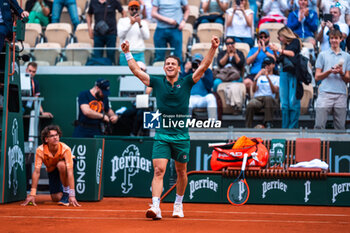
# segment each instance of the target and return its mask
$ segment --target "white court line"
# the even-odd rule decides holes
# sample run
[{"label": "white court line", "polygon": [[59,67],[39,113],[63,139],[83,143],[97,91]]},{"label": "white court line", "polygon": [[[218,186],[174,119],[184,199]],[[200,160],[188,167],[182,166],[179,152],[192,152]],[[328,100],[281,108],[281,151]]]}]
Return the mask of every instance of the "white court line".
[{"label": "white court line", "polygon": [[[262,219],[258,220],[252,219],[205,219],[187,218],[183,218],[179,221],[193,221],[224,222],[252,222],[275,223],[291,223],[296,224],[294,223],[305,224],[350,224],[350,222],[338,221],[311,221],[289,220],[280,220]],[[75,217],[67,216],[69,217],[49,216],[0,216],[0,218],[7,218],[18,219],[22,218],[29,219],[66,219],[73,220],[71,219],[86,220],[142,220],[146,220],[146,218],[139,218],[121,217],[123,218],[117,217]],[[168,221],[171,220],[178,221],[180,220],[173,218],[165,218],[167,222]]]},{"label": "white court line", "polygon": [[[235,211],[237,212],[229,211],[199,211],[185,210],[185,212],[190,213],[196,213],[217,214],[235,214],[256,215],[260,214],[265,215],[273,215],[294,216],[314,216],[335,217],[350,217],[350,214],[339,214],[317,213],[293,213],[271,212],[241,212]],[[46,211],[53,211],[74,212],[132,212],[136,213],[141,212],[146,212],[146,208],[145,210],[121,210],[99,209],[81,209],[77,208],[73,209],[58,208],[42,209],[35,209],[38,207],[32,207],[35,208],[31,210]],[[3,210],[10,210],[19,209],[17,208],[1,208],[0,211]],[[163,211],[161,212],[173,212],[171,211],[161,210]]]}]

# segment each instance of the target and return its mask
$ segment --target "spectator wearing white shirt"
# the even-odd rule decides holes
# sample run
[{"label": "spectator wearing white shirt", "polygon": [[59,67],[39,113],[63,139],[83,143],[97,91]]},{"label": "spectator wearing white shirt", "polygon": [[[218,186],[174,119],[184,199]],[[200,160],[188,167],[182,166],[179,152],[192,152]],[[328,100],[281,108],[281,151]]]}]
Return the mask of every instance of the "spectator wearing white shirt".
[{"label": "spectator wearing white shirt", "polygon": [[331,8],[336,7],[338,7],[339,8],[341,12],[341,16],[339,20],[341,22],[350,25],[350,2],[347,0],[319,0],[318,5],[319,9],[325,14],[326,13],[330,13]]},{"label": "spectator wearing white shirt", "polygon": [[[140,61],[145,62],[144,53],[145,45],[144,40],[148,39],[150,35],[148,24],[145,20],[141,20],[140,13],[140,5],[138,1],[130,1],[128,5],[129,17],[125,17],[118,20],[118,35],[121,41],[127,41],[131,42],[130,50],[133,51],[133,56],[136,61]],[[124,54],[120,54],[119,63],[121,65],[127,65],[127,62],[125,58]]]},{"label": "spectator wearing white shirt", "polygon": [[241,0],[238,7],[234,1],[234,6],[226,11],[226,37],[230,37],[234,38],[235,42],[239,42],[248,43],[251,48],[254,44],[253,35],[253,28],[254,21],[253,23],[254,12],[250,9],[248,0]]},{"label": "spectator wearing white shirt", "polygon": [[259,22],[258,28],[262,23],[271,22],[277,22],[286,24],[287,19],[285,16],[285,11],[289,10],[289,6],[287,2],[287,0],[264,0],[262,9],[264,13],[265,17],[264,15]]},{"label": "spectator wearing white shirt", "polygon": [[278,108],[278,102],[276,99],[276,94],[278,94],[279,88],[279,76],[272,74],[275,66],[275,60],[271,57],[266,57],[263,62],[262,68],[256,76],[255,75],[253,86],[254,97],[249,103],[247,107],[246,118],[246,127],[252,128],[254,114],[259,111],[264,110],[264,121],[265,127],[270,128],[272,127],[272,123],[274,111]]},{"label": "spectator wearing white shirt", "polygon": [[[341,10],[337,7],[332,7],[330,11],[332,15],[332,22],[328,21],[326,21],[328,22],[322,21],[317,36],[316,34],[316,39],[321,42],[320,49],[320,51],[325,51],[329,49],[330,47],[329,37],[328,34],[330,30],[336,28],[341,31],[343,36],[342,38],[343,40],[348,36],[349,32],[349,28],[347,24],[340,22]],[[345,45],[344,41],[341,45],[341,47],[344,51]]]}]

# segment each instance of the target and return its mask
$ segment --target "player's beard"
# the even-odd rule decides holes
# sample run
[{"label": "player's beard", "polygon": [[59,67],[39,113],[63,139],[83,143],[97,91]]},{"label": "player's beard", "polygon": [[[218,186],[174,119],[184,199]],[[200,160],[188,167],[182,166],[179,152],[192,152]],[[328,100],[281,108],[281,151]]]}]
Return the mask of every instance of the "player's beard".
[{"label": "player's beard", "polygon": [[102,101],[104,96],[102,96],[104,95],[99,92],[98,91],[95,95],[97,100],[100,101]]}]

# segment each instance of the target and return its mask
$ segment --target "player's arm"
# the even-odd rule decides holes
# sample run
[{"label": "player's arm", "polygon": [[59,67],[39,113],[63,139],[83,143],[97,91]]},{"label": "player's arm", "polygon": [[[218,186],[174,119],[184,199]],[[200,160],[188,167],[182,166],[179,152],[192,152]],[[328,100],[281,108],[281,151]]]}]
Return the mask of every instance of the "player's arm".
[{"label": "player's arm", "polygon": [[158,13],[158,7],[154,6],[152,7],[151,16],[156,19],[167,23],[174,26],[178,25],[181,22],[176,22],[176,20],[171,18],[169,18]]},{"label": "player's arm", "polygon": [[32,175],[32,180],[31,191],[29,195],[28,195],[26,199],[22,204],[22,206],[25,206],[31,203],[32,204],[35,206],[36,206],[35,199],[36,193],[38,182],[40,175],[40,168],[37,167],[36,166]]},{"label": "player's arm", "polygon": [[332,69],[328,70],[324,72],[323,73],[321,68],[316,68],[315,77],[315,81],[319,81],[324,79],[328,77],[332,72]]},{"label": "player's arm", "polygon": [[121,45],[122,50],[125,54],[128,65],[133,74],[138,78],[147,86],[151,85],[150,84],[150,76],[146,73],[140,69],[140,68],[136,62],[133,58],[131,53],[129,49],[129,43],[128,41],[124,41]]},{"label": "player's arm", "polygon": [[145,93],[149,95],[152,93],[153,89],[152,87],[147,87]]},{"label": "player's arm", "polygon": [[216,52],[216,50],[218,47],[220,43],[219,37],[213,36],[211,42],[211,47],[209,51],[200,64],[198,68],[194,73],[192,77],[194,82],[198,82],[208,68],[212,62]]},{"label": "player's arm", "polygon": [[[73,168],[74,167],[67,167],[67,171],[68,181],[69,187],[75,187],[74,177]],[[69,194],[69,203],[75,207],[79,207],[81,206],[77,201],[75,195],[75,189],[70,189]]]},{"label": "player's arm", "polygon": [[79,207],[81,206],[77,201],[75,197],[75,184],[74,180],[73,163],[73,156],[70,149],[68,150],[66,150],[64,154],[66,167],[67,167],[67,176],[68,184],[70,188],[69,193],[69,203],[75,207]]},{"label": "player's arm", "polygon": [[89,105],[87,104],[81,104],[80,107],[82,111],[82,113],[86,116],[91,119],[99,119],[104,121],[109,122],[109,117],[106,115],[102,113],[97,112],[91,109]]},{"label": "player's arm", "polygon": [[118,115],[116,115],[114,111],[110,108],[107,113],[108,116],[111,122],[114,124],[116,123],[118,119]]}]

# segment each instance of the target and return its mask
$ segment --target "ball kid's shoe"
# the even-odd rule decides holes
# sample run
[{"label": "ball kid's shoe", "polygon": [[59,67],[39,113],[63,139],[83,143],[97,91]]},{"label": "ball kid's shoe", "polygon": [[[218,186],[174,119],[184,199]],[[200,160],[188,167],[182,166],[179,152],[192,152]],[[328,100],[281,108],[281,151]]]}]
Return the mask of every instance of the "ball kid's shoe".
[{"label": "ball kid's shoe", "polygon": [[61,199],[58,203],[58,205],[70,206],[69,205],[69,194],[67,193],[63,193],[63,195]]}]

